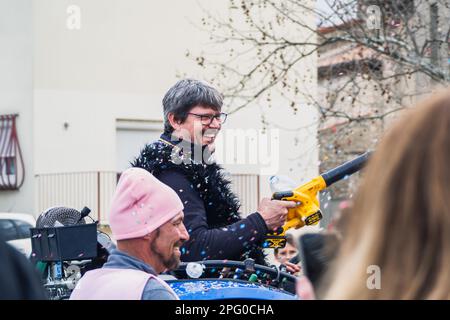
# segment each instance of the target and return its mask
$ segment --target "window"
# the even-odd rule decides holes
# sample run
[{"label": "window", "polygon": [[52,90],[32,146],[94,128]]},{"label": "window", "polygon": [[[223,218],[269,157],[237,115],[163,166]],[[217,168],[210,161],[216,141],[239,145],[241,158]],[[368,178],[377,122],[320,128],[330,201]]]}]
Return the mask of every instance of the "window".
[{"label": "window", "polygon": [[5,167],[5,171],[7,175],[14,175],[15,173],[15,157],[11,157],[5,157],[4,160]]}]

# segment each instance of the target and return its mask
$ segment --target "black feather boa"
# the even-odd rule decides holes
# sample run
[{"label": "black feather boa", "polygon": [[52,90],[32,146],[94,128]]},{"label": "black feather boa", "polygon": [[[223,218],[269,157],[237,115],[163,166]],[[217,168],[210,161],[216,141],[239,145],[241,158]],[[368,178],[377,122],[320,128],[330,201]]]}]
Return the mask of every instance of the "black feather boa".
[{"label": "black feather boa", "polygon": [[[197,162],[192,159],[190,154],[187,155],[190,161],[173,161],[173,154],[180,158],[186,157],[181,148],[175,149],[175,153],[173,152],[176,147],[160,140],[150,144],[146,145],[139,155],[132,164],[133,167],[139,167],[147,170],[156,176],[164,170],[177,170],[183,173],[189,180],[194,188],[198,193],[204,203],[207,217],[207,223],[210,228],[221,228],[241,220],[239,212],[240,204],[237,196],[231,191],[231,181],[226,178],[222,167],[215,163],[209,163]],[[258,264],[266,264],[264,252],[258,247],[253,247],[243,254],[243,258],[252,257]]]},{"label": "black feather boa", "polygon": [[220,228],[240,220],[239,213],[240,204],[238,199],[235,194],[231,191],[231,182],[224,177],[223,171],[222,167],[214,163],[210,164],[197,163],[192,161],[176,164],[172,159],[172,153],[173,147],[161,141],[156,142],[145,146],[140,155],[133,163],[133,167],[139,167],[147,170],[156,176],[164,170],[177,170],[183,173],[190,181],[193,187],[199,194],[205,205],[208,225],[213,228]]}]

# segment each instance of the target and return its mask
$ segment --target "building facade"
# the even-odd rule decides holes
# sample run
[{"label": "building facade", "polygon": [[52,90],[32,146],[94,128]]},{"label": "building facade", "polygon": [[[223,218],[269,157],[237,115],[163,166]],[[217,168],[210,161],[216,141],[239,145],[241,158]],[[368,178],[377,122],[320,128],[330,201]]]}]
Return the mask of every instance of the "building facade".
[{"label": "building facade", "polygon": [[[366,13],[369,5],[377,5],[380,10],[379,22],[387,36],[396,36],[409,28],[414,31],[413,36],[401,38],[413,48],[415,44],[422,50],[416,55],[411,55],[417,62],[417,66],[403,66],[384,55],[361,44],[343,41],[339,41],[321,46],[319,50],[318,67],[318,95],[321,106],[326,110],[327,116],[320,124],[318,137],[320,146],[319,153],[321,172],[328,170],[366,151],[376,148],[378,140],[395,119],[402,114],[403,109],[412,106],[435,90],[445,86],[445,81],[437,82],[425,74],[426,68],[419,65],[425,62],[426,66],[439,69],[448,76],[450,65],[450,45],[448,36],[450,9],[443,2],[430,0],[428,1],[360,1],[357,18],[351,23],[320,28],[318,32],[326,38],[342,35],[353,36],[361,32],[359,27],[367,18]],[[324,209],[327,223],[342,201],[351,200],[358,187],[359,175],[357,174],[331,187],[321,198],[328,204]]]},{"label": "building facade", "polygon": [[[200,79],[207,78],[194,62],[185,58],[186,49],[202,49],[209,38],[208,34],[200,32],[192,22],[199,21],[204,13],[195,0],[154,2],[141,0],[88,0],[59,1],[45,0],[9,0],[0,2],[0,16],[5,26],[1,32],[0,115],[17,114],[16,125],[24,162],[25,178],[22,186],[13,190],[0,190],[0,212],[25,212],[36,216],[45,209],[52,206],[89,207],[102,225],[106,224],[110,198],[114,191],[118,174],[126,168],[144,145],[157,139],[162,130],[162,96],[178,80],[177,73]],[[257,203],[263,197],[270,197],[268,178],[274,174],[289,175],[300,183],[317,174],[318,147],[316,137],[317,125],[312,125],[308,132],[299,132],[271,126],[263,132],[261,113],[288,129],[316,123],[317,115],[314,108],[306,108],[302,113],[291,115],[289,106],[284,106],[280,100],[279,108],[274,110],[255,104],[229,116],[218,142],[218,155],[234,181],[234,185],[242,200],[244,215],[256,210]],[[221,11],[228,1],[204,2],[210,10]],[[303,67],[316,65],[316,57],[312,55]],[[239,142],[245,153],[239,153]],[[317,88],[311,87],[309,93],[314,93]]]}]

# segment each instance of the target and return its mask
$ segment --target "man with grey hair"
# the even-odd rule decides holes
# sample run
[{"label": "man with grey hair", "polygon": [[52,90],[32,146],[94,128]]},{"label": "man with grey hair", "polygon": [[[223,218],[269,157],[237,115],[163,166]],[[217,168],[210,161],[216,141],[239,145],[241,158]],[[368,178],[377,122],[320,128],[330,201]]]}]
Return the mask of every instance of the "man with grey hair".
[{"label": "man with grey hair", "polygon": [[[191,239],[182,246],[182,261],[196,261],[217,259],[242,260],[249,257],[261,264],[266,263],[261,249],[266,233],[284,225],[288,209],[295,206],[295,202],[271,200],[267,197],[261,201],[257,211],[241,219],[239,213],[239,201],[230,189],[230,181],[224,178],[223,169],[217,164],[210,161],[210,156],[214,151],[214,143],[217,135],[227,118],[226,114],[222,112],[223,98],[216,88],[205,82],[192,79],[185,79],[179,81],[169,89],[163,100],[164,120],[164,132],[158,141],[145,146],[138,158],[134,161],[133,166],[144,168],[152,173],[160,180],[172,188],[180,197],[184,205],[185,224]],[[290,266],[292,271],[299,271],[298,266]]]}]

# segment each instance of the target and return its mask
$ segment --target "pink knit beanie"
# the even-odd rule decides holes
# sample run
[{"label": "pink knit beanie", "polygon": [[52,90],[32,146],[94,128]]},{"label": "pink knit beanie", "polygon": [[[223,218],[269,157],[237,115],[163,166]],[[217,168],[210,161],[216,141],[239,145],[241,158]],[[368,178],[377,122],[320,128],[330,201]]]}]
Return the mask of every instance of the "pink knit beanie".
[{"label": "pink knit beanie", "polygon": [[146,170],[139,168],[130,168],[122,173],[117,186],[112,200],[109,218],[110,225],[114,238],[117,240],[129,239],[142,237],[152,232],[177,215],[184,207],[178,195],[169,187],[161,182]]}]

